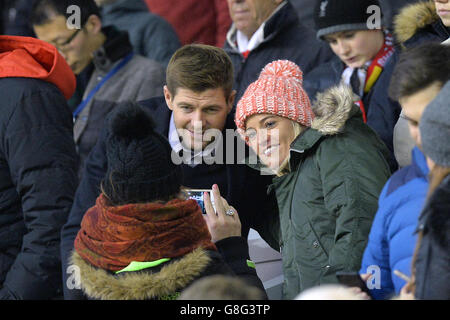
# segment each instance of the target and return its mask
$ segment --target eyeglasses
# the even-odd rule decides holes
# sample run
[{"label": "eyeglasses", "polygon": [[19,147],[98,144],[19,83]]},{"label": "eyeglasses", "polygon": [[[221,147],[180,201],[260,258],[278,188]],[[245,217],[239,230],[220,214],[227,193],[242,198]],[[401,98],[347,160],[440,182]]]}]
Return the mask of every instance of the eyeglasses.
[{"label": "eyeglasses", "polygon": [[400,118],[401,118],[409,122],[409,124],[416,127],[419,126],[419,122],[416,121],[408,117],[402,113],[400,114]]},{"label": "eyeglasses", "polygon": [[76,30],[67,40],[62,43],[53,43],[53,44],[59,51],[63,51],[67,50],[67,49],[71,42],[75,39],[78,34],[84,27],[83,25],[83,27]]}]

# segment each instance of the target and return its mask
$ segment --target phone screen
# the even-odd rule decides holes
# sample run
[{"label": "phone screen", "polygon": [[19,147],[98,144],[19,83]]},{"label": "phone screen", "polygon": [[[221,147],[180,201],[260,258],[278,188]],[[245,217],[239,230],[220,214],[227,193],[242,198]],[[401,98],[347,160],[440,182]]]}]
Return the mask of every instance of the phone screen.
[{"label": "phone screen", "polygon": [[196,201],[199,205],[201,209],[203,214],[207,214],[206,213],[204,202],[204,198],[203,196],[204,192],[209,192],[213,206],[214,208],[214,204],[211,189],[188,189],[184,190],[188,197],[188,199],[192,199]]}]

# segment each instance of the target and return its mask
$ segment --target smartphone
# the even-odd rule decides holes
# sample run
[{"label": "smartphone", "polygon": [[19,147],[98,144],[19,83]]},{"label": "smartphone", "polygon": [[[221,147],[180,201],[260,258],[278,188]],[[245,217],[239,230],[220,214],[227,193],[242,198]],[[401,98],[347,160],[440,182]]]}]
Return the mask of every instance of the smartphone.
[{"label": "smartphone", "polygon": [[215,209],[214,201],[214,197],[211,189],[185,189],[184,191],[187,195],[189,200],[190,199],[196,200],[199,205],[201,209],[203,214],[206,214],[206,211],[204,201],[204,193],[207,192],[209,193],[213,208]]},{"label": "smartphone", "polygon": [[359,288],[368,295],[372,298],[372,297],[365,281],[363,280],[358,272],[337,272],[336,274],[337,278],[340,283],[349,287],[357,287]]}]

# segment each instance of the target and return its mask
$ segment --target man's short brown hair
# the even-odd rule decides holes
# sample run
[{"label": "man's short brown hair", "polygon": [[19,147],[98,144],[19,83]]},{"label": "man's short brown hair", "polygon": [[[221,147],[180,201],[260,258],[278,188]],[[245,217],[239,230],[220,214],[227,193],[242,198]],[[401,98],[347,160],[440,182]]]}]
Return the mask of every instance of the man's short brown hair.
[{"label": "man's short brown hair", "polygon": [[190,44],[178,49],[171,58],[167,67],[166,78],[167,87],[171,94],[175,96],[178,88],[188,89],[198,93],[210,89],[223,88],[226,100],[230,97],[233,85],[233,66],[231,60],[223,49],[213,46],[197,44]]},{"label": "man's short brown hair", "polygon": [[391,79],[388,93],[390,98],[397,101],[406,97],[411,96],[437,82],[443,86],[450,78],[450,46],[446,46],[439,43],[430,42],[422,44],[416,47],[410,48],[401,53],[398,61],[395,66]]}]

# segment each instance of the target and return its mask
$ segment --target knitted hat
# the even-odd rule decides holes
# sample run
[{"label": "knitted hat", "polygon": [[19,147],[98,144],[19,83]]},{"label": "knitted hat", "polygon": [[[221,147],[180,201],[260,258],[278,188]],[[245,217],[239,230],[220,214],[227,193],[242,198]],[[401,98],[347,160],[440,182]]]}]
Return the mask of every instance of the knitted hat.
[{"label": "knitted hat", "polygon": [[290,119],[303,125],[309,127],[314,117],[309,98],[302,86],[303,80],[303,74],[299,67],[293,62],[286,60],[278,60],[266,65],[262,71],[258,79],[249,86],[240,100],[237,105],[235,119],[235,123],[239,129],[245,130],[245,123],[247,118],[255,114],[272,114]]},{"label": "knitted hat", "polygon": [[423,150],[425,154],[433,160],[438,165],[446,167],[450,167],[450,144],[449,140],[450,134],[450,81],[448,81],[436,97],[425,109],[420,121],[420,126],[419,126]]},{"label": "knitted hat", "polygon": [[369,7],[374,5],[382,8],[377,0],[318,0],[314,12],[314,17],[317,33],[317,38],[322,39],[322,37],[328,34],[350,30],[369,30],[368,22],[375,12],[368,10]]},{"label": "knitted hat", "polygon": [[166,199],[178,193],[181,185],[181,168],[172,162],[171,157],[172,150],[167,139],[154,130],[154,124],[150,116],[138,105],[131,102],[127,102],[115,108],[110,119],[109,125],[110,133],[107,140],[106,150],[108,162],[107,172],[102,184],[103,190],[107,197],[116,205],[131,203],[151,202],[155,200]]}]

